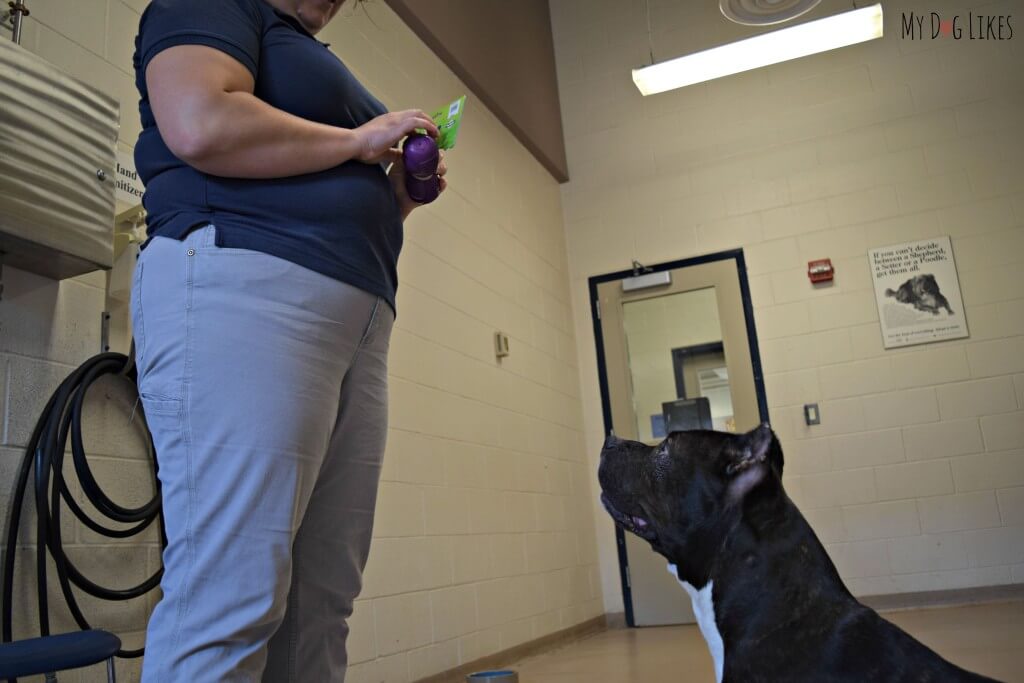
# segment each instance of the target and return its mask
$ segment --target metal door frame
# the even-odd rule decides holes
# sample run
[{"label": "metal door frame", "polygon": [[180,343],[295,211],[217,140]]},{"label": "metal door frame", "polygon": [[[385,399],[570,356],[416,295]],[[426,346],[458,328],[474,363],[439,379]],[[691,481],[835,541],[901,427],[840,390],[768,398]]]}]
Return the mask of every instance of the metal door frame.
[{"label": "metal door frame", "polygon": [[[769,421],[768,410],[758,343],[743,250],[735,249],[645,267],[645,272],[660,272],[732,259],[736,261],[737,272],[739,281],[759,414],[762,422]],[[612,432],[612,417],[604,345],[604,338],[601,325],[598,285],[608,282],[633,277],[635,273],[631,268],[588,278],[590,305],[595,342],[602,408],[603,427],[606,436]],[[626,547],[625,532],[616,525],[615,530],[617,551],[626,622],[629,627],[635,627],[631,588],[629,582],[629,564]]]}]

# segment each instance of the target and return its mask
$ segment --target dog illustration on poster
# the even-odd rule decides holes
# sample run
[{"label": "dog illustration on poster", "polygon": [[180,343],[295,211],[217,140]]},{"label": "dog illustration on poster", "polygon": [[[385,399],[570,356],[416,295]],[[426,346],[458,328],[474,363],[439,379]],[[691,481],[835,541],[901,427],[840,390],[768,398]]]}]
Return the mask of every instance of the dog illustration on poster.
[{"label": "dog illustration on poster", "polygon": [[885,291],[885,296],[895,298],[898,302],[911,305],[917,310],[938,315],[941,309],[945,309],[949,315],[955,315],[945,296],[941,292],[937,280],[933,274],[928,273],[915,276],[901,284],[896,291],[888,287]]}]

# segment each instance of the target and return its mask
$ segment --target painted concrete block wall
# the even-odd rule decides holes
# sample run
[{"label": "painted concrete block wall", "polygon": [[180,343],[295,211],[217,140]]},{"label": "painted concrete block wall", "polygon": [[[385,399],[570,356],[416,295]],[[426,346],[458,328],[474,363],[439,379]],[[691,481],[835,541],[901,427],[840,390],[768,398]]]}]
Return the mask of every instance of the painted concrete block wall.
[{"label": "painted concrete block wall", "polygon": [[[632,258],[648,265],[742,246],[746,255],[771,418],[787,452],[786,486],[822,538],[852,590],[861,596],[1024,582],[1024,275],[1024,79],[1024,28],[1015,2],[886,2],[885,38],[643,99],[631,81],[629,69],[651,62],[644,0],[552,0],[552,13],[571,181],[562,187],[588,454],[593,468],[603,435],[586,277],[629,268]],[[892,351],[883,350],[866,255],[868,248],[935,236],[952,235],[971,338]],[[653,50],[658,61],[750,36],[753,32],[723,20],[715,2],[650,1]],[[901,13],[912,11],[949,19],[955,14],[1011,15],[1016,29],[1011,40],[925,39],[900,39]],[[608,612],[622,609],[612,527],[603,511],[595,506],[603,594]],[[812,289],[805,274],[808,259],[831,257],[837,271],[834,287]],[[805,427],[800,406],[820,402],[822,425]],[[825,1],[811,18],[849,9],[849,3]]]},{"label": "painted concrete block wall", "polygon": [[[400,269],[399,315],[392,342],[390,432],[374,540],[363,592],[352,621],[350,682],[406,683],[579,623],[602,613],[588,466],[583,450],[581,407],[560,192],[557,184],[471,94],[458,146],[450,155],[451,191],[435,205],[417,212],[408,224]],[[0,412],[3,416],[0,479],[11,483],[17,458],[48,395],[72,369],[99,350],[99,314],[107,306],[103,273],[58,283],[7,268],[0,312]],[[140,130],[130,61],[136,26],[146,0],[31,0],[23,45],[76,76],[116,96],[122,104],[120,147],[129,152]],[[390,108],[435,107],[468,91],[382,2],[373,0],[357,11],[347,8],[322,37]],[[88,420],[88,445],[95,444],[102,481],[129,503],[147,496],[146,473],[123,393],[112,387],[96,387],[96,418]],[[159,564],[155,538],[113,546],[70,524],[69,537],[91,576],[117,586],[136,580]],[[130,644],[140,641],[148,609],[144,606],[93,609],[99,625],[121,630]],[[498,329],[510,335],[512,355],[499,363],[493,356],[493,333]],[[136,680],[138,665],[119,664],[124,680]],[[100,681],[100,671],[89,671],[66,680]],[[8,485],[0,496],[0,522],[7,517]],[[29,634],[32,620],[21,609],[20,634]],[[22,572],[18,592],[35,591]],[[73,627],[66,618],[55,626]]]}]

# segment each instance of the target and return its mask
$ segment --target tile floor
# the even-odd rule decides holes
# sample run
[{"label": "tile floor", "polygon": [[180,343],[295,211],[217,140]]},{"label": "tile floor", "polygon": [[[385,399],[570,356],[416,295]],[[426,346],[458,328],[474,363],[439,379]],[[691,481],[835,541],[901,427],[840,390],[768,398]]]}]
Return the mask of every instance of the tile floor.
[{"label": "tile floor", "polygon": [[[550,652],[520,661],[510,666],[519,672],[521,683],[638,683],[714,681],[712,663],[696,625],[633,629],[616,629],[592,636]],[[887,612],[883,615],[956,664],[1008,683],[1024,683],[1024,601],[992,604]]]}]

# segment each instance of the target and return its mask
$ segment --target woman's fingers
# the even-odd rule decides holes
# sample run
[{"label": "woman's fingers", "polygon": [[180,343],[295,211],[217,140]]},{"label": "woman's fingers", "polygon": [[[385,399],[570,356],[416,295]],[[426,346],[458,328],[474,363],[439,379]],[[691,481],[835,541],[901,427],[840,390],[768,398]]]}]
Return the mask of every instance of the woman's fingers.
[{"label": "woman's fingers", "polygon": [[436,138],[439,134],[437,126],[431,118],[424,112],[420,110],[408,110],[402,113],[403,124],[403,134],[408,134],[419,128],[427,130],[429,135]]},{"label": "woman's fingers", "polygon": [[439,164],[437,170],[437,174],[442,177],[446,174],[448,169],[446,164],[444,152],[440,150],[440,159]]},{"label": "woman's fingers", "polygon": [[432,137],[438,137],[439,131],[437,125],[429,115],[421,110],[417,110],[417,118],[425,123],[419,127],[426,129]]},{"label": "woman's fingers", "polygon": [[422,110],[412,110],[387,113],[375,118],[357,129],[362,150],[358,158],[365,163],[394,162],[400,153],[395,148],[402,139],[420,129],[426,130],[429,135],[436,139],[439,135],[439,129],[432,119]]}]

